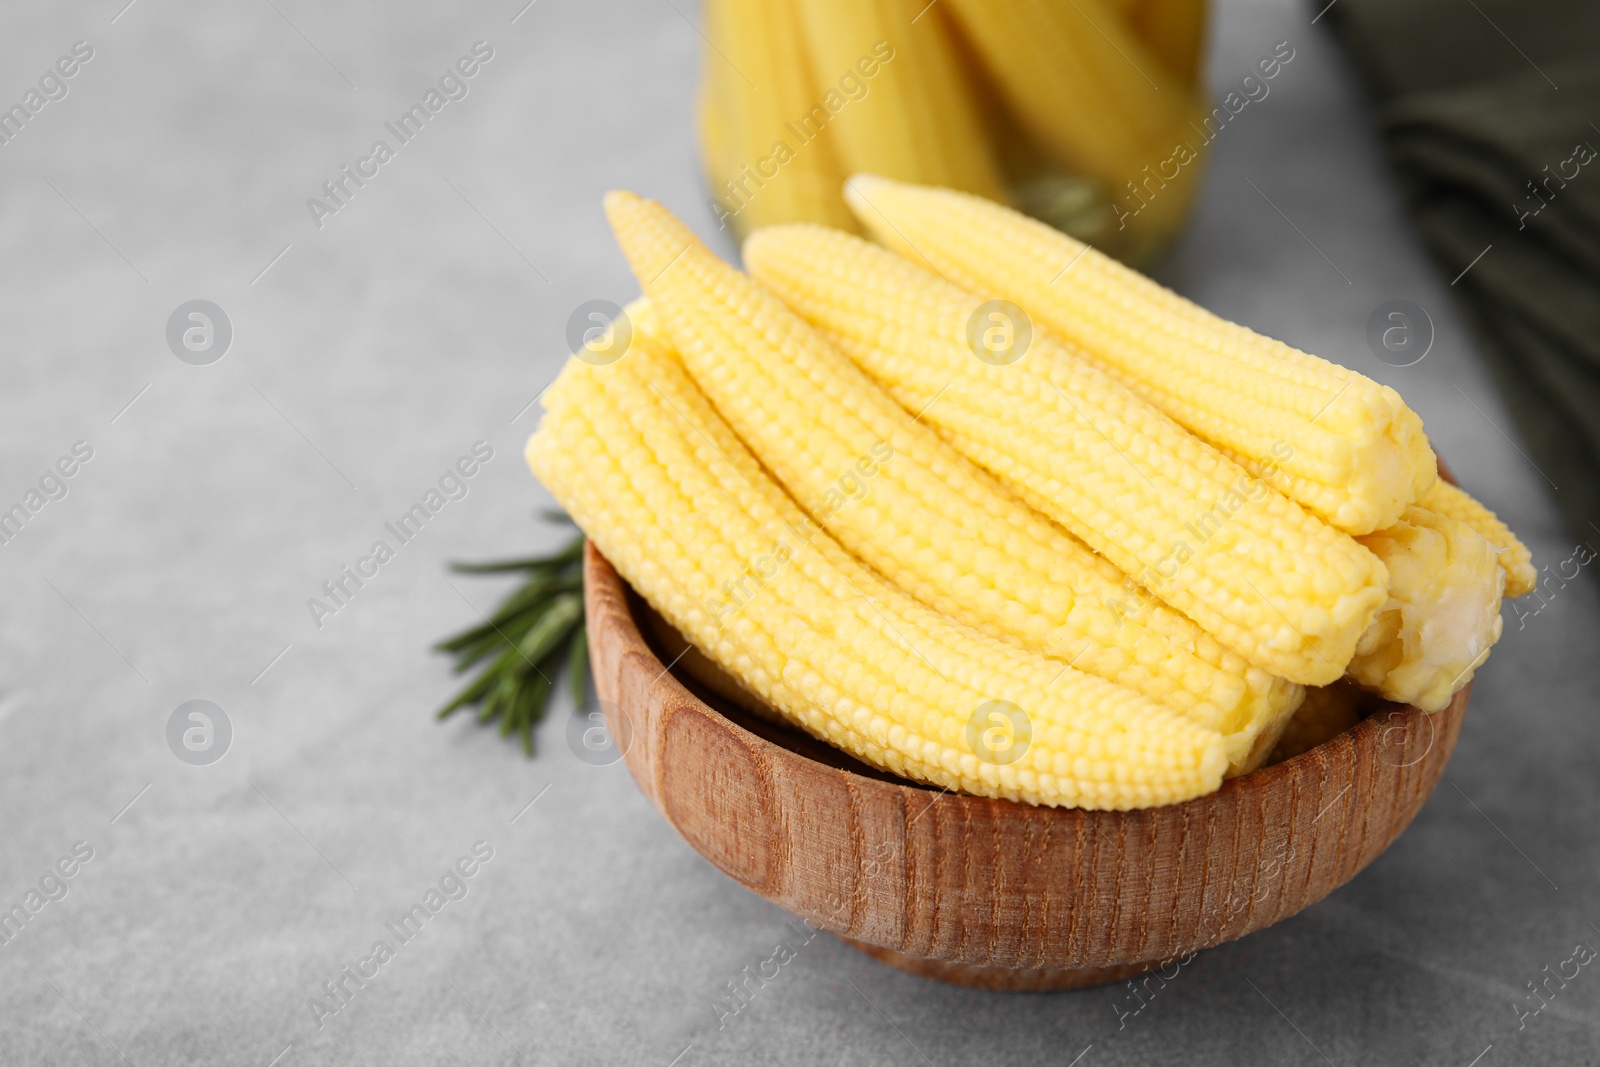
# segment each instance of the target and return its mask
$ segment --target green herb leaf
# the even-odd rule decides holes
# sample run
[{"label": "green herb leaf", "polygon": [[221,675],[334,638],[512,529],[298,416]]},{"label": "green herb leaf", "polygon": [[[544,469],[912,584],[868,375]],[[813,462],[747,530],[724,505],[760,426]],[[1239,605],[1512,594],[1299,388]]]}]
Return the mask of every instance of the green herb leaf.
[{"label": "green herb leaf", "polygon": [[467,563],[455,562],[450,565],[453,572],[462,573],[497,573],[518,570],[527,570],[538,573],[548,573],[559,569],[565,564],[580,560],[582,551],[583,540],[580,536],[576,541],[554,555],[481,563]]},{"label": "green herb leaf", "polygon": [[574,633],[568,649],[567,674],[571,688],[572,702],[575,709],[586,704],[588,694],[589,669],[587,636],[584,628],[578,628]]},{"label": "green herb leaf", "polygon": [[[498,719],[502,736],[520,734],[525,755],[533,756],[532,728],[546,713],[556,676],[566,671],[575,707],[584,703],[588,694],[588,667],[582,575],[583,537],[581,533],[553,554],[482,563],[452,563],[453,572],[469,574],[526,573],[524,582],[504,598],[484,622],[438,642],[433,649],[453,656],[455,673],[478,672],[437,714],[442,720],[464,707],[479,706],[478,722],[488,724]],[[564,514],[550,511],[544,518],[571,523]]]}]

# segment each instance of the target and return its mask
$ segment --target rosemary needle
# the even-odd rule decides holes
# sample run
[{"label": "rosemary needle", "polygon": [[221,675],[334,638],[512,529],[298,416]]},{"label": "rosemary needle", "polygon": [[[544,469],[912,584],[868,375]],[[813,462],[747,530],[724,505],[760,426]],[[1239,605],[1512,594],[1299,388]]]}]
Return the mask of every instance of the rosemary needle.
[{"label": "rosemary needle", "polygon": [[[556,675],[566,671],[575,707],[581,705],[588,695],[588,666],[582,576],[583,537],[581,533],[550,555],[450,566],[457,573],[490,575],[523,572],[525,581],[502,600],[485,622],[436,643],[435,650],[453,656],[455,674],[477,673],[437,714],[442,720],[463,707],[478,705],[478,722],[491,723],[498,719],[502,736],[519,735],[526,755],[533,755],[532,727],[545,716]],[[564,514],[546,513],[547,520],[570,522]]]}]

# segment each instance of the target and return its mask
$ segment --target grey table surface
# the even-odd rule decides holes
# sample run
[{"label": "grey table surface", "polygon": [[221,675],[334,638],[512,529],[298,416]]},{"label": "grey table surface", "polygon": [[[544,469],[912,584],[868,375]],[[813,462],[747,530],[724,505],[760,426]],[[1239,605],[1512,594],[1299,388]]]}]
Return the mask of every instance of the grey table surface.
[{"label": "grey table surface", "polygon": [[[1572,962],[1577,944],[1600,945],[1594,638],[1600,608],[1587,570],[1505,629],[1442,785],[1399,843],[1341,891],[1280,926],[1203,954],[1135,1015],[1124,986],[1041,996],[984,993],[917,980],[819,936],[741,1013],[720,1027],[711,1005],[725,982],[793,936],[783,915],[700,860],[639,795],[622,765],[588,766],[565,743],[568,704],[556,705],[532,762],[470,723],[432,720],[453,679],[427,645],[492,606],[504,583],[444,575],[445,562],[552,545],[560,533],[533,518],[548,499],[519,459],[536,395],[564,359],[567,316],[582,301],[636,292],[602,222],[600,193],[621,185],[659,197],[720,243],[697,176],[689,114],[701,41],[686,0],[313,4],[305,0],[39,2],[0,11],[0,99],[20,98],[78,40],[94,54],[1,152],[0,508],[22,502],[43,477],[50,499],[0,553],[0,904],[42,905],[0,951],[0,1064],[90,1064],[839,1063],[882,1064],[1595,1063],[1600,976]],[[1347,66],[1302,4],[1223,0],[1213,34],[1211,74],[1219,95],[1283,40],[1296,58],[1218,137],[1201,208],[1162,278],[1213,309],[1393,384],[1423,414],[1441,455],[1553,565],[1574,549],[1433,270],[1407,227]],[[493,52],[456,99],[319,228],[305,203],[480,40]],[[315,620],[307,605],[479,441],[493,458],[334,615]],[[1395,369],[1366,348],[1367,317],[1389,298],[1415,300],[1437,327],[1426,359]],[[221,306],[234,333],[221,361],[189,366],[168,350],[168,316],[197,297]],[[224,759],[193,767],[168,748],[169,717],[192,698],[222,707],[234,732]],[[477,845],[485,861],[420,935],[402,944],[386,930]],[[381,939],[395,952],[335,1015],[309,1005]],[[81,440],[93,456],[59,484],[44,475]],[[1528,984],[1576,967],[1578,974],[1536,1002]]]}]

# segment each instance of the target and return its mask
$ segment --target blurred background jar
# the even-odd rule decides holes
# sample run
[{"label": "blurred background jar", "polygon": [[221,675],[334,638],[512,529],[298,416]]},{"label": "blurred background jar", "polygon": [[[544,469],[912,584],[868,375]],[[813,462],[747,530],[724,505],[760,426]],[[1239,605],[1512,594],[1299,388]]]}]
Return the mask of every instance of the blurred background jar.
[{"label": "blurred background jar", "polygon": [[1191,208],[1205,163],[1207,109],[1201,104],[1200,71],[1208,15],[1204,0],[747,0],[704,0],[705,51],[697,120],[702,156],[718,222],[740,235],[765,224],[806,221],[859,231],[842,197],[843,182],[861,172],[973,192],[1018,208],[1135,265],[1149,265],[1175,236]]}]

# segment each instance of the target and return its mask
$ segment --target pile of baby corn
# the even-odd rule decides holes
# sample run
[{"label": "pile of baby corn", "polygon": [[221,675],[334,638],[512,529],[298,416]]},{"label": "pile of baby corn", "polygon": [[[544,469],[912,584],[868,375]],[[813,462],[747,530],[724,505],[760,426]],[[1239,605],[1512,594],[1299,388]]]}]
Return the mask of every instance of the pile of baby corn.
[{"label": "pile of baby corn", "polygon": [[1468,682],[1501,633],[1500,602],[1534,587],[1530,554],[1486,508],[1442,480],[1419,419],[1389,387],[1218,318],[1072,238],[976,196],[858,175],[845,198],[880,245],[814,224],[763,227],[744,243],[747,275],[720,261],[660,205],[620,191],[607,197],[606,212],[645,296],[629,308],[633,338],[621,360],[578,352],[543,398],[546,414],[526,449],[531,468],[629,583],[749,702],[883,770],[945,788],[1039,804],[1125,810],[1191,799],[1266,761],[1312,686],[1311,719],[1288,734],[1301,751],[1327,722],[1343,728],[1360,693],[1438,711]]}]

